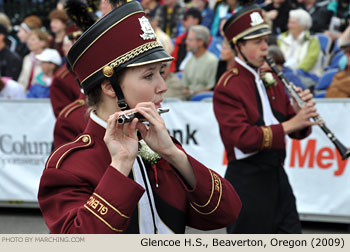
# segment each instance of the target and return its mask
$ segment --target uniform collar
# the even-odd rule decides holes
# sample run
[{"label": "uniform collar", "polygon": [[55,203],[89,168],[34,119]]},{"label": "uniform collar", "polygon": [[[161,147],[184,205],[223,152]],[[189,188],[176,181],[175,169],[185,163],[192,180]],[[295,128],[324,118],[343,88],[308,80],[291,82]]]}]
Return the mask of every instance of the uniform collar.
[{"label": "uniform collar", "polygon": [[98,138],[103,139],[103,137],[104,137],[107,125],[107,122],[106,122],[96,115],[94,111],[91,111],[90,114],[90,118],[87,125],[85,132],[95,136]]},{"label": "uniform collar", "polygon": [[235,62],[240,65],[247,70],[254,76],[255,80],[259,80],[260,79],[259,74],[260,74],[260,70],[258,70],[258,72],[251,67],[243,61],[238,57],[235,57]]},{"label": "uniform collar", "polygon": [[95,111],[91,111],[90,114],[90,116],[91,120],[92,120],[99,125],[105,129],[107,128],[107,122],[106,122],[97,115]]}]

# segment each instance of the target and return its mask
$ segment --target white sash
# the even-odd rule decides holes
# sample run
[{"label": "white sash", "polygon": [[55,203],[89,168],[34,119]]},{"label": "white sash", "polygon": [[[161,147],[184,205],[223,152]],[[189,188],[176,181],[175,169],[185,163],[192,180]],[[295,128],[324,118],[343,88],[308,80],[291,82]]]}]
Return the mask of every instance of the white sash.
[{"label": "white sash", "polygon": [[[139,213],[139,226],[140,234],[154,234],[154,225],[153,221],[152,210],[153,210],[155,225],[157,229],[157,233],[164,234],[172,234],[173,232],[166,226],[158,215],[154,200],[153,194],[146,170],[141,157],[139,155],[134,163],[133,170],[134,180],[144,188],[147,190],[142,196],[138,203]],[[141,171],[142,170],[145,175],[146,181],[144,181]],[[138,161],[140,161],[142,165],[140,168]],[[151,201],[151,206],[150,204]]]}]

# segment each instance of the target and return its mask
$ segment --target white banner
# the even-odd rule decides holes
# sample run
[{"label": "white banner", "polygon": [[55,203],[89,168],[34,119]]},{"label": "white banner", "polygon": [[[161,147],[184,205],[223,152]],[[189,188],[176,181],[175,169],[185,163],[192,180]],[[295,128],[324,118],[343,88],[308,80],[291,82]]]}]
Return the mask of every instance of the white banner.
[{"label": "white banner", "polygon": [[[288,155],[285,164],[285,166],[297,200],[298,211],[305,214],[314,214],[336,216],[342,217],[347,216],[347,223],[350,223],[350,171],[349,158],[343,161],[333,144],[318,126],[314,126],[312,134],[307,138],[302,141],[288,140],[287,145]],[[350,101],[345,102],[335,99],[329,100],[325,99],[317,102],[317,108],[328,127],[342,143],[345,147],[349,148],[350,144]]]},{"label": "white banner", "polygon": [[[31,101],[0,101],[0,115],[2,119],[0,125],[0,201],[16,201],[37,202],[37,193],[40,177],[46,160],[51,150],[52,135],[55,120],[48,99]],[[349,160],[342,161],[336,153],[334,146],[319,127],[315,126],[311,135],[303,141],[298,141],[287,139],[287,155],[285,167],[297,199],[298,211],[302,214],[333,216],[341,216],[343,220],[350,222],[350,183]],[[212,102],[195,102],[165,101],[163,106],[170,108],[170,112],[162,114],[171,135],[180,141],[187,152],[194,157],[223,176],[225,172],[227,163],[223,145],[219,133],[219,129],[213,111]],[[341,99],[327,99],[317,101],[317,107],[328,126],[346,147],[350,147],[350,119],[349,115],[350,107],[350,101]]]},{"label": "white banner", "polygon": [[47,157],[51,152],[53,137],[53,129],[55,120],[49,100],[0,100],[0,116],[1,120],[0,127],[0,201],[23,201],[36,202],[40,176],[43,170]]}]

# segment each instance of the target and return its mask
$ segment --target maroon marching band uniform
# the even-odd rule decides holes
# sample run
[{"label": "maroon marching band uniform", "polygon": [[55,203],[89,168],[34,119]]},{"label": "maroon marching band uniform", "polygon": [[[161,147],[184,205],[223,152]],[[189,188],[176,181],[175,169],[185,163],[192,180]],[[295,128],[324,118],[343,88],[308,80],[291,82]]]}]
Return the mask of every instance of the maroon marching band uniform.
[{"label": "maroon marching band uniform", "polygon": [[76,81],[73,72],[69,71],[66,64],[62,65],[56,72],[53,79],[50,89],[50,99],[54,114],[56,118],[57,118],[62,109],[71,103],[78,99],[81,93],[80,88]]},{"label": "maroon marching band uniform", "polygon": [[[294,196],[283,167],[285,155],[285,137],[281,123],[293,117],[295,113],[286,94],[283,84],[275,77],[277,85],[265,89],[274,115],[280,123],[268,126],[264,124],[260,99],[253,74],[244,66],[238,63],[237,57],[233,68],[222,76],[217,85],[214,92],[213,101],[215,115],[219,123],[220,134],[226,150],[229,163],[225,176],[232,184],[242,200],[242,209],[238,220],[228,228],[228,233],[301,233],[299,219],[296,209]],[[244,153],[258,152],[250,157],[237,160],[234,148],[238,148]],[[293,138],[304,138],[311,132],[309,128],[294,134],[289,135]]]},{"label": "maroon marching band uniform", "polygon": [[[138,155],[128,178],[110,165],[111,157],[103,139],[107,123],[91,111],[86,130],[73,141],[62,145],[54,150],[47,162],[41,178],[38,195],[39,205],[51,233],[184,233],[186,225],[205,230],[224,227],[236,219],[241,207],[240,199],[230,183],[188,155],[188,159],[193,168],[196,181],[195,187],[190,189],[177,170],[161,158],[155,165],[145,165],[143,159]],[[121,6],[102,18],[87,30],[72,47],[66,58],[87,94],[96,90],[105,79],[109,80],[118,98],[118,105],[121,109],[124,98],[121,90],[116,81],[118,70],[138,65],[168,61],[172,59],[158,42],[139,2],[133,1]],[[179,143],[173,138],[175,145],[182,150]]]},{"label": "maroon marching band uniform", "polygon": [[[269,26],[260,7],[256,4],[251,4],[249,2],[232,15],[226,22],[223,28],[226,37],[238,54],[232,69],[223,74],[219,80],[214,90],[213,103],[215,115],[219,124],[220,134],[225,147],[229,163],[224,177],[229,180],[236,190],[242,200],[242,209],[236,222],[227,227],[228,233],[301,233],[301,227],[296,207],[294,195],[283,167],[285,156],[285,135],[282,123],[293,117],[295,113],[285,92],[285,88],[276,75],[272,75],[276,83],[268,87],[263,81],[257,68],[262,66],[254,66],[242,52],[242,47],[249,48],[243,41],[252,40],[250,45],[257,50],[258,55],[251,60],[257,60],[267,47],[266,43],[267,35],[271,33]],[[311,128],[306,128],[288,135],[291,137],[301,139],[309,134]]]},{"label": "maroon marching band uniform", "polygon": [[[126,177],[110,166],[111,159],[103,138],[106,130],[90,118],[87,129],[73,142],[66,144],[55,150],[48,160],[41,179],[38,197],[45,221],[52,233],[138,233],[138,201],[145,190],[132,179]],[[199,229],[207,230],[222,227],[234,221],[238,215],[241,205],[240,200],[230,183],[188,155],[189,160],[194,170],[197,181],[195,188],[190,189],[174,169],[166,161],[161,160],[156,164],[156,168],[147,167],[147,171],[156,203],[158,213],[163,222],[175,233],[184,233],[186,225]],[[179,143],[175,144],[182,149]]]},{"label": "maroon marching band uniform", "polygon": [[87,124],[89,116],[87,111],[88,107],[86,103],[86,98],[84,94],[80,92],[79,98],[62,109],[58,115],[56,121],[54,129],[54,146],[55,148],[61,145],[72,141],[79,135],[83,132]]}]

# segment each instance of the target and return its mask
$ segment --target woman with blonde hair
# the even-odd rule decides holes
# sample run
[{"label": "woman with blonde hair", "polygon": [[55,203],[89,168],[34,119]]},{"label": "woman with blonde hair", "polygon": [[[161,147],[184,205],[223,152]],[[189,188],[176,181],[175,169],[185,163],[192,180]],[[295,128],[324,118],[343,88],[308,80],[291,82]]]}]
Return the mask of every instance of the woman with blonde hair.
[{"label": "woman with blonde hair", "polygon": [[31,31],[26,42],[29,49],[30,53],[24,57],[22,65],[22,69],[18,81],[26,90],[29,90],[36,76],[42,72],[42,68],[41,68],[39,63],[35,56],[40,54],[44,49],[48,47],[49,41],[49,34],[46,32],[39,29]]}]

